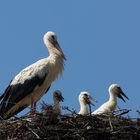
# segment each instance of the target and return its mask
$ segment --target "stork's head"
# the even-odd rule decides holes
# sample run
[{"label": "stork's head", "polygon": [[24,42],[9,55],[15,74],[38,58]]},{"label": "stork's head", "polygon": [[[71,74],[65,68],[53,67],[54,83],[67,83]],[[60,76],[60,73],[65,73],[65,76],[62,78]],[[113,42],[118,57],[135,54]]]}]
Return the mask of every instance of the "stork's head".
[{"label": "stork's head", "polygon": [[54,101],[60,102],[61,100],[63,102],[64,99],[60,90],[56,90],[55,92],[54,90],[53,97]]},{"label": "stork's head", "polygon": [[45,34],[43,39],[46,44],[53,43],[51,44],[57,43],[54,41],[57,41],[57,37],[55,33],[56,32],[49,31],[46,33]]},{"label": "stork's head", "polygon": [[113,95],[118,97],[124,101],[125,102],[124,98],[123,97],[127,98],[128,99],[129,99],[124,93],[121,88],[118,84],[111,84],[109,88],[109,93],[113,94]]},{"label": "stork's head", "polygon": [[84,91],[80,93],[79,98],[79,102],[84,104],[87,105],[87,104],[91,104],[93,100],[92,96],[90,95],[91,94],[85,91]]},{"label": "stork's head", "polygon": [[48,48],[49,52],[53,52],[51,53],[59,55],[61,56],[65,59],[66,59],[64,54],[61,48],[60,47],[59,42],[58,44],[56,33],[51,31],[49,31],[44,35],[43,40],[45,44]]}]

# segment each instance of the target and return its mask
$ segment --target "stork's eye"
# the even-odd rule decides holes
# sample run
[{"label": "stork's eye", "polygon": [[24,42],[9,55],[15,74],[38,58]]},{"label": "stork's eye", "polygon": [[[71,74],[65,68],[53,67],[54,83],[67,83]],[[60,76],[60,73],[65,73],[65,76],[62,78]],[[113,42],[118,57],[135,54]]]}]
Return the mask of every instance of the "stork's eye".
[{"label": "stork's eye", "polygon": [[55,36],[53,34],[52,37],[53,41],[55,38]]},{"label": "stork's eye", "polygon": [[83,94],[87,97],[89,95],[85,94]]},{"label": "stork's eye", "polygon": [[55,92],[56,95],[59,95],[57,94],[59,93]]}]

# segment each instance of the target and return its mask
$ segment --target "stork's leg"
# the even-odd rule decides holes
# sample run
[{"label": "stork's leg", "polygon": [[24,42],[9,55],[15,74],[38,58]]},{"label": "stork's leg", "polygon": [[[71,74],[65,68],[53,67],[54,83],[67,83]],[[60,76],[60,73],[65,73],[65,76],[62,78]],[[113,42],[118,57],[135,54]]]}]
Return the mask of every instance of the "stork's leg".
[{"label": "stork's leg", "polygon": [[33,102],[32,113],[33,115],[36,111],[36,102]]},{"label": "stork's leg", "polygon": [[31,96],[31,107],[30,114],[34,114],[36,109],[36,102],[34,100],[33,96]]}]

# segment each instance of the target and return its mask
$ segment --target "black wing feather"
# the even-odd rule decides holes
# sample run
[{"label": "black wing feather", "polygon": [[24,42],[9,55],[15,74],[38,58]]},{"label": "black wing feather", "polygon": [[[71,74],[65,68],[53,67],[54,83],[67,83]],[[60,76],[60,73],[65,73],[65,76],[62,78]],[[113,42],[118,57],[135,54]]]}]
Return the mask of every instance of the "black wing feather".
[{"label": "black wing feather", "polygon": [[0,104],[0,115],[3,116],[2,114],[6,113],[9,110],[17,103],[25,97],[32,92],[37,85],[40,86],[44,81],[46,77],[46,75],[45,75],[42,77],[36,76],[31,79],[27,80],[29,79],[25,80],[25,82],[23,84],[19,83],[15,85],[9,85],[3,94],[4,95],[0,95],[4,97],[3,98]]},{"label": "black wing feather", "polygon": [[52,85],[50,85],[45,92],[45,95],[47,93],[51,86]]}]

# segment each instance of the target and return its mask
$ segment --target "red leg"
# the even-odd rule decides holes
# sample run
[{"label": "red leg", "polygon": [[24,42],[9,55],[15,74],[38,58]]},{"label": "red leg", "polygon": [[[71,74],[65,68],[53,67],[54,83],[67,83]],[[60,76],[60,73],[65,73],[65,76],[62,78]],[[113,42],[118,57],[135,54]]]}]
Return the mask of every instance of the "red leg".
[{"label": "red leg", "polygon": [[34,114],[36,109],[36,103],[31,95],[31,107],[30,114]]}]

